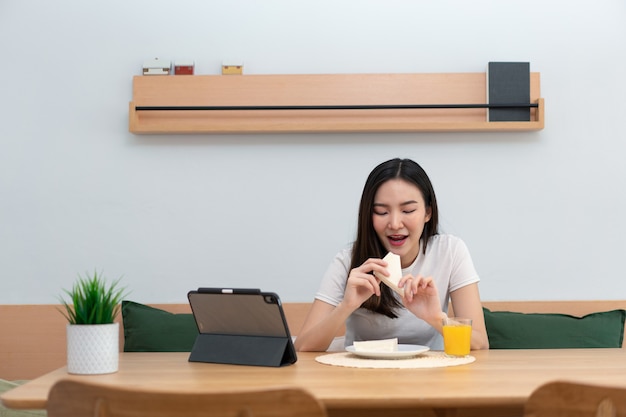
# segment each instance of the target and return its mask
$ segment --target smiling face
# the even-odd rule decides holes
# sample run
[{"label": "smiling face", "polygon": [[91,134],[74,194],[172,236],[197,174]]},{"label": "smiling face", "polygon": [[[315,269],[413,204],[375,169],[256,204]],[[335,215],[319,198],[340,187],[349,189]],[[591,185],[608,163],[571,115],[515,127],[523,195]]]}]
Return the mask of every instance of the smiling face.
[{"label": "smiling face", "polygon": [[401,257],[401,264],[403,268],[410,266],[418,255],[420,248],[420,239],[425,224],[431,219],[431,208],[426,206],[422,193],[417,186],[402,179],[393,179],[385,182],[377,189],[374,199],[372,218],[374,230],[385,248]]}]

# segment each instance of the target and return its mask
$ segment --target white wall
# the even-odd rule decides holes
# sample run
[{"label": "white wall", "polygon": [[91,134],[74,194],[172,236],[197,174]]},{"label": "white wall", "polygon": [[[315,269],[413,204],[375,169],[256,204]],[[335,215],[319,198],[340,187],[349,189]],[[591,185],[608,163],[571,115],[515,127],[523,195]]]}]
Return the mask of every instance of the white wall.
[{"label": "white wall", "polygon": [[[466,240],[480,274],[482,299],[613,299],[626,297],[626,277],[623,271],[626,201],[624,190],[626,143],[626,4],[623,0],[585,1],[498,0],[380,1],[372,0],[88,1],[2,0],[0,8],[0,303],[53,303],[80,273],[97,269],[112,279],[121,276],[132,292],[130,298],[142,302],[185,302],[187,290],[200,286],[243,286],[279,292],[284,301],[310,301],[333,254],[353,239],[359,195],[368,172],[378,163],[395,156],[415,158],[429,172],[439,197],[443,230]],[[195,59],[197,74],[216,74],[223,59],[242,59],[247,74],[292,73],[484,72],[488,61],[530,61],[532,71],[540,72],[546,108],[546,128],[540,132],[500,133],[184,135],[136,136],[127,132],[132,76],[140,74],[143,60],[158,57]]]}]

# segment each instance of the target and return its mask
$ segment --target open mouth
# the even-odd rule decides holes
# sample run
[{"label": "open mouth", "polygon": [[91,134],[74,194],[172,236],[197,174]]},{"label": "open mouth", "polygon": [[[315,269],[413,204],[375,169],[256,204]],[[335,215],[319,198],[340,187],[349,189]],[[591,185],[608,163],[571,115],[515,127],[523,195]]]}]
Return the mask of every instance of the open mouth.
[{"label": "open mouth", "polygon": [[408,237],[407,235],[389,235],[391,236],[387,236],[389,243],[393,246],[400,246],[404,244],[404,243]]}]

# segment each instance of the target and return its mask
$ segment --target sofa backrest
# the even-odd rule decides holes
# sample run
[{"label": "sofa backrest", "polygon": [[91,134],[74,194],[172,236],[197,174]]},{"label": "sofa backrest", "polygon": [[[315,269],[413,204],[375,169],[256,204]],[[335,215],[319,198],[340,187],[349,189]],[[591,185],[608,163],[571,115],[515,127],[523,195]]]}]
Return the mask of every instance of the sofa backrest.
[{"label": "sofa backrest", "polygon": [[[0,305],[0,379],[11,380],[34,378],[63,366],[66,364],[66,320],[59,310],[60,305],[18,305]],[[618,309],[626,309],[626,300],[615,300],[611,301],[485,301],[483,305],[493,311],[507,310],[528,313],[561,313],[582,316],[594,312]],[[293,303],[285,302],[283,305],[291,333],[297,336],[308,313],[310,303]],[[190,306],[186,303],[178,304],[150,304],[151,306],[175,313],[190,313]],[[120,326],[120,350],[123,350],[124,339],[122,326]]]}]

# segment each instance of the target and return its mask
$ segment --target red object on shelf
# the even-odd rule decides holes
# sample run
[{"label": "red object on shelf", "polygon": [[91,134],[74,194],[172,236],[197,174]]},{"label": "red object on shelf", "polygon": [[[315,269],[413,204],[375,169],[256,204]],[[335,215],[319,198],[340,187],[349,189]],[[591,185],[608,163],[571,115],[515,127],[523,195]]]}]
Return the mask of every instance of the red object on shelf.
[{"label": "red object on shelf", "polygon": [[194,73],[194,62],[192,61],[176,61],[174,65],[174,74],[177,75],[193,75]]}]

